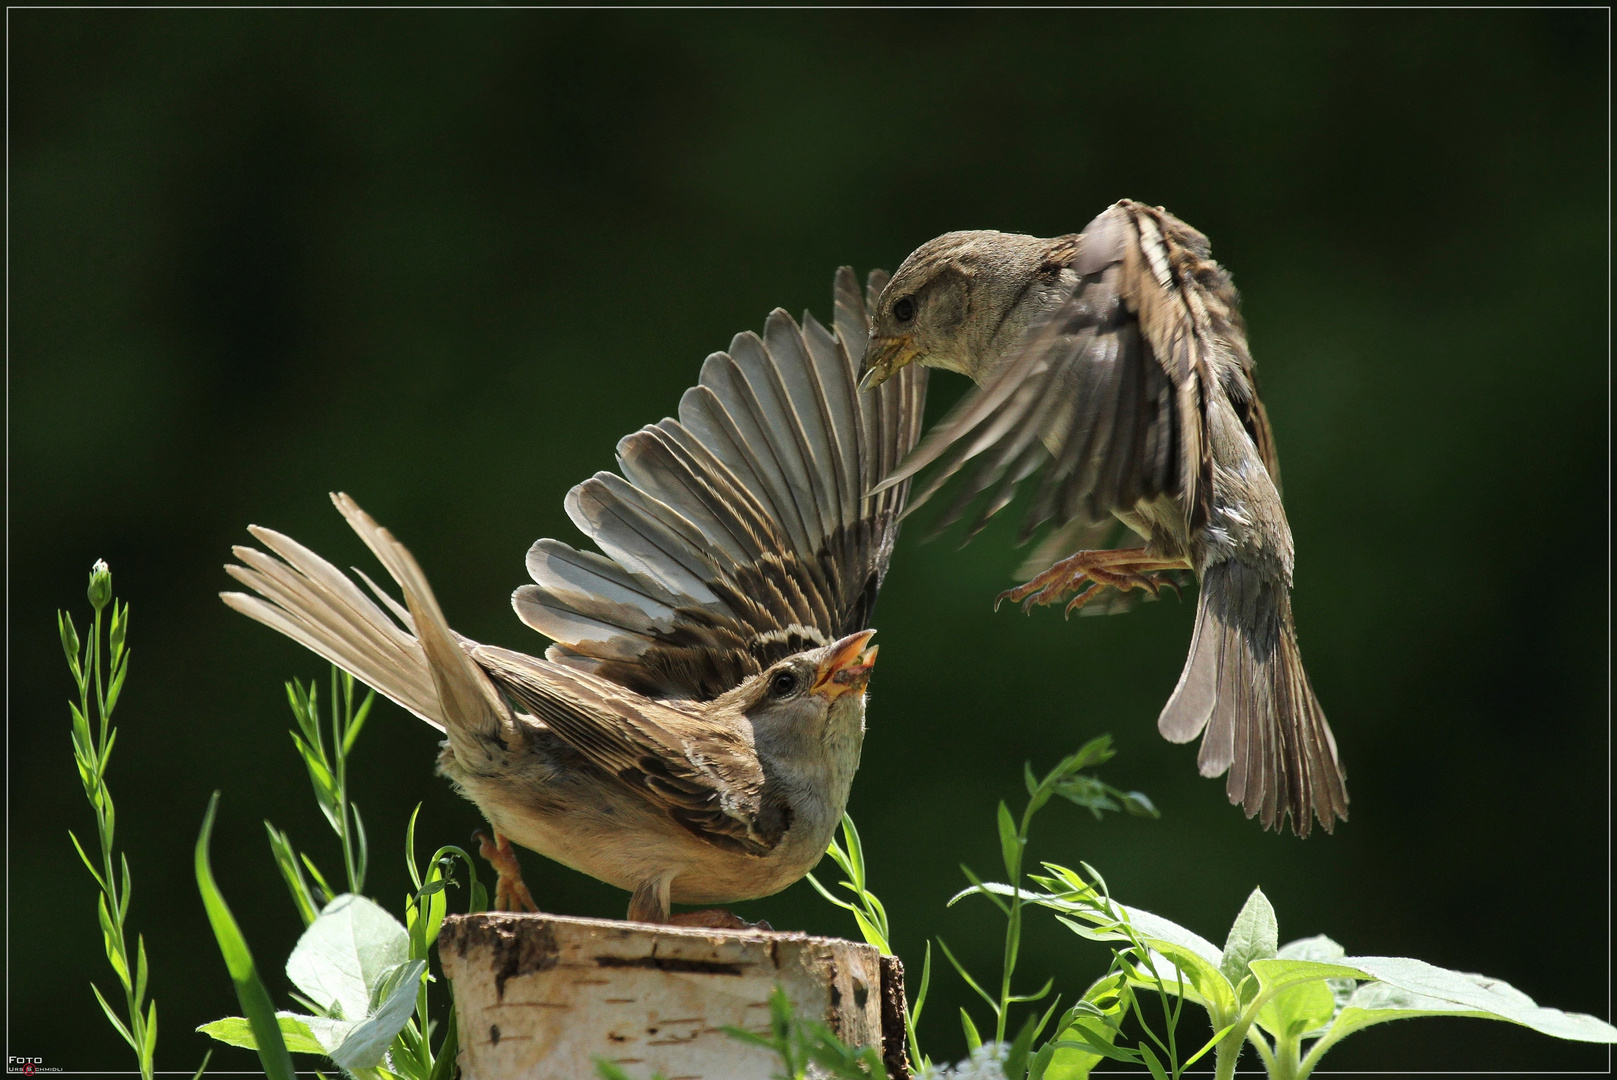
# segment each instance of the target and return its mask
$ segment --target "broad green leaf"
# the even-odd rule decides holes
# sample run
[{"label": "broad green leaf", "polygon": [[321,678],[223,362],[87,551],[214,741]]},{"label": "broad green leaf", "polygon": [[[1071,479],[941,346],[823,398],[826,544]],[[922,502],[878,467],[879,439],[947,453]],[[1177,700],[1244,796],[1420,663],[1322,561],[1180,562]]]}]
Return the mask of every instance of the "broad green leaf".
[{"label": "broad green leaf", "polygon": [[368,1016],[373,993],[386,971],[409,960],[409,933],[393,916],[369,899],[346,893],[332,900],[304,933],[287,961],[286,974],[301,991],[329,1012],[335,1011],[341,1019],[357,1021]]},{"label": "broad green leaf", "polygon": [[1220,971],[1232,986],[1238,986],[1246,975],[1251,961],[1276,957],[1278,949],[1278,931],[1277,922],[1272,906],[1260,889],[1255,888],[1238,915],[1229,932],[1220,963]]},{"label": "broad green leaf", "polygon": [[380,1064],[389,1045],[414,1012],[416,993],[427,967],[426,960],[415,960],[404,963],[384,974],[378,991],[374,1010],[350,1030],[339,1046],[329,1055],[335,1063],[346,1069],[369,1069]]},{"label": "broad green leaf", "polygon": [[[1446,1002],[1466,1013],[1510,1021],[1557,1038],[1600,1043],[1617,1042],[1617,1029],[1596,1017],[1538,1006],[1529,997],[1503,981],[1475,974],[1452,971],[1414,959],[1389,957],[1355,957],[1342,960],[1343,965],[1357,968],[1393,988],[1423,998]],[[1386,1010],[1386,1004],[1366,1010],[1360,1002],[1375,1002],[1382,991],[1367,993],[1368,987],[1360,987],[1349,1007],[1361,1013]],[[1432,1009],[1430,1003],[1416,1002],[1417,1011],[1457,1011]],[[1338,1025],[1349,1018],[1345,1009]],[[1405,1000],[1381,996],[1380,1001]]]},{"label": "broad green leaf", "polygon": [[[244,1017],[227,1017],[210,1023],[199,1026],[196,1030],[228,1045],[257,1050],[250,1023]],[[289,1051],[300,1053],[325,1054],[325,1050],[315,1038],[302,1019],[288,1012],[279,1012],[276,1017],[286,1046]]]},{"label": "broad green leaf", "polygon": [[1334,980],[1352,980],[1364,977],[1363,973],[1354,968],[1311,960],[1277,958],[1253,961],[1249,967],[1257,979],[1260,992],[1273,995],[1258,1013],[1257,1023],[1270,1034],[1296,1037],[1321,1029],[1330,1023],[1338,1008],[1338,1002],[1330,984]]},{"label": "broad green leaf", "polygon": [[[1325,935],[1317,935],[1309,938],[1299,939],[1283,945],[1278,951],[1278,958],[1312,960],[1327,963],[1339,961],[1345,956],[1345,951],[1341,945]],[[1335,999],[1338,1010],[1343,1007],[1359,985],[1358,977],[1352,978],[1333,978],[1326,980]]]},{"label": "broad green leaf", "polygon": [[194,870],[207,915],[258,1045],[259,1058],[269,1080],[294,1080],[294,1069],[279,1029],[275,1011],[268,993],[257,973],[249,948],[213,877],[208,849],[219,798],[217,790],[211,798],[195,849]]}]

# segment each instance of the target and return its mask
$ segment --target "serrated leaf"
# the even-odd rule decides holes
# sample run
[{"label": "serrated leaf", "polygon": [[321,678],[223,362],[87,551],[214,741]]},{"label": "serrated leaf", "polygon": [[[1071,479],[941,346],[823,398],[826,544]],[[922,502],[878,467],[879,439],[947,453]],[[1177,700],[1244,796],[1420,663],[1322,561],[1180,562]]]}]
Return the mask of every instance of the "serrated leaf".
[{"label": "serrated leaf", "polygon": [[[237,1047],[256,1050],[257,1046],[248,1019],[241,1017],[227,1017],[199,1026],[196,1030],[220,1042]],[[279,1026],[286,1048],[292,1052],[324,1055],[326,1051],[314,1037],[302,1018],[289,1012],[276,1013]]]},{"label": "serrated leaf", "polygon": [[343,1020],[360,1020],[368,1015],[373,991],[387,970],[409,960],[409,934],[396,918],[369,899],[345,893],[327,904],[317,919],[304,931],[286,964],[286,974],[301,991],[327,1011],[336,1011]]},{"label": "serrated leaf", "polygon": [[1232,986],[1238,986],[1247,974],[1249,964],[1254,960],[1274,958],[1278,950],[1278,925],[1272,906],[1259,888],[1255,888],[1234,921],[1228,935],[1220,963],[1220,971]]}]

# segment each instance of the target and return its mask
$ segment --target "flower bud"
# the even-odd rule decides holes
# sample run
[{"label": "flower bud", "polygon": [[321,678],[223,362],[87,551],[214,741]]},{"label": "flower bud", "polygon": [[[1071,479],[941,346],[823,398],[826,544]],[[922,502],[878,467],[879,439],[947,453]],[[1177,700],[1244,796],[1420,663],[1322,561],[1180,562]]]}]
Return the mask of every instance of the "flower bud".
[{"label": "flower bud", "polygon": [[112,598],[112,587],[110,570],[104,560],[97,560],[90,573],[87,592],[89,601],[97,612],[101,611]]}]

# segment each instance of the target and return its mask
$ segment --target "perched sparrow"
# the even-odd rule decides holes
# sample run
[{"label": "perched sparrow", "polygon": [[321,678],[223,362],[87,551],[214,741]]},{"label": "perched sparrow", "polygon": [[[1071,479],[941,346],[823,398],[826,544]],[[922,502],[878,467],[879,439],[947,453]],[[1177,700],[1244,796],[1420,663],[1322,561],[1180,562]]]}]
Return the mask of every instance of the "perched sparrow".
[{"label": "perched sparrow", "polygon": [[[224,593],[224,602],[307,646],[447,734],[438,767],[489,818],[511,871],[508,839],[632,893],[629,919],[670,922],[670,903],[723,903],[769,895],[798,880],[820,859],[843,812],[864,736],[865,687],[876,655],[867,626],[895,539],[906,485],[867,494],[918,441],[925,382],[920,370],[873,397],[858,393],[855,374],[867,341],[866,304],[846,267],[837,275],[835,334],[807,316],[801,329],[783,310],[770,315],[763,337],[746,333],[704,363],[699,384],[683,395],[678,415],[628,436],[617,446],[621,476],[603,472],[571,489],[566,510],[605,556],[545,539],[526,558],[534,583],[515,590],[513,605],[524,622],[554,640],[543,659],[470,641],[450,630],[414,557],[343,494],[332,499],[403,592],[402,606],[360,574],[381,606],[329,563],[285,536],[256,526],[251,533],[275,555],[240,546],[228,573],[259,595]],[[734,924],[724,912],[695,912],[674,919],[712,925]],[[523,899],[526,891],[502,874],[504,900]],[[872,275],[868,296],[876,297],[886,275]]]},{"label": "perched sparrow", "polygon": [[1205,730],[1198,761],[1204,777],[1229,772],[1227,796],[1268,828],[1291,816],[1293,830],[1306,837],[1315,816],[1327,831],[1347,815],[1348,798],[1333,736],[1302,667],[1290,605],[1294,547],[1281,500],[1273,436],[1259,398],[1236,291],[1200,233],[1162,210],[1123,200],[1096,218],[1083,233],[1048,239],[989,231],[955,232],[930,240],[907,258],[875,304],[862,386],[877,386],[912,364],[963,372],[978,384],[884,483],[901,485],[930,463],[942,461],[910,505],[915,508],[972,459],[979,463],[944,519],[947,525],[990,488],[971,532],[1011,501],[1020,483],[1045,466],[1022,536],[1053,519],[1061,555],[1090,545],[1114,516],[1145,540],[1144,546],[1115,550],[1079,550],[1001,597],[1041,605],[1071,598],[1066,611],[1137,588],[1155,594],[1175,570],[1193,570],[1202,584],[1189,658],[1157,725],[1166,739],[1182,744]]}]

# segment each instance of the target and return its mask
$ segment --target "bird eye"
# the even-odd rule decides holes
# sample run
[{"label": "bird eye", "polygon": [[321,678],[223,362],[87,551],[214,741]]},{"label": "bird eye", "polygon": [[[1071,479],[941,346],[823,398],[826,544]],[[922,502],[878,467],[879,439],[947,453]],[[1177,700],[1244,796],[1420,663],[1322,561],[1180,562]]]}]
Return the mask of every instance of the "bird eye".
[{"label": "bird eye", "polygon": [[906,296],[896,301],[892,310],[894,317],[901,322],[908,322],[914,318],[916,310],[915,302],[913,296]]},{"label": "bird eye", "polygon": [[784,697],[794,692],[798,686],[798,676],[788,669],[777,673],[770,678],[769,687],[772,694],[777,697]]}]

